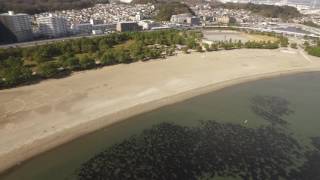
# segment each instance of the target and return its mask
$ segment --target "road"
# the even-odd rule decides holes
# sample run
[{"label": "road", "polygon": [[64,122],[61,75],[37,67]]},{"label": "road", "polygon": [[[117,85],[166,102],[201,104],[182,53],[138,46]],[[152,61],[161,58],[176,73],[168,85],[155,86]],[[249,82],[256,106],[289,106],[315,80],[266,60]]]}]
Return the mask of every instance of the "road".
[{"label": "road", "polygon": [[0,48],[7,49],[7,48],[16,47],[32,47],[32,46],[48,44],[53,42],[69,40],[73,39],[77,39],[85,37],[90,38],[102,36],[104,36],[107,34],[102,34],[100,35],[91,35],[79,36],[75,36],[59,38],[52,39],[40,40],[27,42],[17,43],[2,45],[0,45]]}]

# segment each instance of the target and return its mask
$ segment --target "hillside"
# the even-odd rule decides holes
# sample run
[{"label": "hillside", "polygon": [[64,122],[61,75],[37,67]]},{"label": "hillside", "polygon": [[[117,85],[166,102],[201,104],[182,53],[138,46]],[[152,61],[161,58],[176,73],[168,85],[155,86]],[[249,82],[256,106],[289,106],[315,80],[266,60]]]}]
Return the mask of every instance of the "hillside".
[{"label": "hillside", "polygon": [[[151,4],[162,3],[179,2],[190,5],[196,5],[207,2],[209,1],[205,0],[132,0],[131,4],[142,4],[153,3]],[[210,3],[213,3],[219,1],[217,0],[211,0]]]},{"label": "hillside", "polygon": [[73,9],[77,9],[86,8],[92,6],[97,3],[106,3],[109,1],[107,0],[0,0],[0,12],[6,12],[9,10],[13,10],[17,12],[22,12],[32,14],[48,11],[60,10]]},{"label": "hillside", "polygon": [[157,9],[157,14],[155,17],[156,20],[161,21],[169,21],[172,15],[185,13],[189,13],[194,15],[194,13],[187,4],[182,3],[178,2],[162,2],[164,3],[159,3],[156,5]]},{"label": "hillside", "polygon": [[220,7],[221,7],[229,9],[243,9],[251,11],[253,13],[266,17],[275,18],[288,19],[297,17],[301,16],[300,12],[295,8],[294,7],[286,6],[280,6],[268,5],[258,4],[246,3],[248,4],[240,3],[228,3],[222,4],[222,3],[215,6]]},{"label": "hillside", "polygon": [[[210,1],[211,6],[215,7],[219,7],[229,9],[242,9],[250,11],[253,13],[266,17],[275,18],[280,18],[286,20],[297,17],[301,16],[300,12],[296,8],[288,6],[283,6],[265,5],[261,4],[243,3],[222,3],[218,1],[214,0],[215,1]],[[133,0],[132,3],[135,4],[142,4],[151,3],[159,5],[159,13],[156,19],[164,20],[168,20],[172,14],[185,13],[192,13],[189,7],[209,1],[204,0]]]},{"label": "hillside", "polygon": [[132,0],[132,2],[130,3],[135,4],[145,4],[150,3],[154,4],[158,3],[158,0]]},{"label": "hillside", "polygon": [[154,18],[155,20],[162,21],[169,21],[172,15],[185,13],[189,13],[194,15],[194,13],[190,7],[190,3],[191,1],[195,1],[199,2],[203,0],[134,0],[130,3],[135,4],[144,4],[151,3],[155,5],[156,7],[156,14]]}]

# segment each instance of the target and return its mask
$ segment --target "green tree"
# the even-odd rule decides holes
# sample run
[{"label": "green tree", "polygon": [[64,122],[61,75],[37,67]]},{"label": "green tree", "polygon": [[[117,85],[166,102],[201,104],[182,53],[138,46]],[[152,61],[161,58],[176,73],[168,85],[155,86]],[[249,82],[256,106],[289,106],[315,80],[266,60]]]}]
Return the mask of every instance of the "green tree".
[{"label": "green tree", "polygon": [[218,49],[218,44],[214,43],[212,45],[211,43],[211,48],[213,51],[217,51]]},{"label": "green tree", "polygon": [[297,43],[291,43],[290,47],[294,49],[297,49]]},{"label": "green tree", "polygon": [[207,52],[208,50],[208,52],[212,51],[211,46],[209,44],[205,43],[203,45]]},{"label": "green tree", "polygon": [[35,51],[37,52],[34,52],[32,59],[34,61],[39,64],[41,63],[50,61],[50,58],[47,57],[40,53],[42,52],[39,51]]},{"label": "green tree", "polygon": [[37,73],[42,77],[46,78],[50,78],[55,76],[58,75],[59,71],[58,68],[59,66],[54,62],[46,62],[41,64],[40,64],[37,69]]},{"label": "green tree", "polygon": [[117,63],[116,58],[112,50],[111,49],[107,51],[103,54],[103,55],[101,59],[101,63],[104,65],[112,65]]},{"label": "green tree", "polygon": [[315,56],[320,57],[320,47],[314,47],[310,49],[308,53],[311,55]]},{"label": "green tree", "polygon": [[120,49],[116,49],[115,52],[115,56],[116,60],[120,63],[130,63],[132,62],[129,51],[127,50]]},{"label": "green tree", "polygon": [[109,49],[110,48],[111,48],[107,41],[105,39],[101,39],[99,42],[99,50],[101,51],[105,51]]},{"label": "green tree", "polygon": [[79,61],[80,66],[82,69],[86,69],[93,68],[95,65],[95,60],[88,56],[89,55],[85,55],[81,57]]},{"label": "green tree", "polygon": [[9,58],[0,63],[0,82],[1,80],[3,85],[10,86],[16,85],[22,82],[24,82],[31,79],[32,77],[32,70],[24,66],[22,60],[18,58],[10,57]]},{"label": "green tree", "polygon": [[72,70],[76,69],[80,67],[79,58],[75,57],[77,56],[67,55],[62,55],[64,56],[60,56],[58,59],[59,64],[63,65],[62,66],[62,67],[67,68],[71,70]]},{"label": "green tree", "polygon": [[139,41],[134,43],[129,47],[130,54],[133,59],[133,60],[137,61],[138,60],[144,59],[145,56],[144,51],[144,47],[143,42]]},{"label": "green tree", "polygon": [[195,39],[193,38],[188,38],[186,43],[188,44],[186,44],[189,49],[193,49],[197,48],[197,44]]},{"label": "green tree", "polygon": [[243,44],[241,40],[240,40],[236,43],[235,47],[240,49],[241,48],[243,47]]},{"label": "green tree", "polygon": [[165,52],[167,56],[173,56],[175,51],[175,46],[170,46],[172,47],[166,48]]},{"label": "green tree", "polygon": [[88,38],[81,38],[81,52],[84,53],[94,52],[98,50],[98,48],[96,44],[93,40],[94,39]]},{"label": "green tree", "polygon": [[288,47],[289,43],[289,41],[287,37],[282,36],[279,38],[280,42],[280,46],[283,47]]}]

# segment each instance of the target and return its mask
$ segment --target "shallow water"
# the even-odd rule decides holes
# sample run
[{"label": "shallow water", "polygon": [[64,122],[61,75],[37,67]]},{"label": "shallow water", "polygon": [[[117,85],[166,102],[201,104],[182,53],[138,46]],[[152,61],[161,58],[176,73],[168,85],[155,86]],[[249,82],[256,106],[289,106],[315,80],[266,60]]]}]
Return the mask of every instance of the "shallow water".
[{"label": "shallow water", "polygon": [[164,122],[172,122],[179,125],[194,127],[199,125],[199,120],[214,120],[221,123],[228,123],[239,124],[246,127],[257,128],[263,125],[268,125],[267,121],[253,112],[251,108],[252,104],[252,98],[256,96],[273,96],[280,97],[289,101],[289,108],[294,112],[282,118],[288,123],[287,127],[296,139],[302,144],[306,146],[310,146],[310,137],[320,136],[320,73],[305,73],[295,75],[285,76],[246,83],[234,86],[218,91],[203,95],[172,105],[167,106],[144,114],[133,117],[123,122],[96,132],[38,156],[7,173],[0,178],[4,180],[57,180],[76,179],[76,173],[81,165],[97,154],[133,135],[139,134],[145,129],[151,128],[154,125]]}]

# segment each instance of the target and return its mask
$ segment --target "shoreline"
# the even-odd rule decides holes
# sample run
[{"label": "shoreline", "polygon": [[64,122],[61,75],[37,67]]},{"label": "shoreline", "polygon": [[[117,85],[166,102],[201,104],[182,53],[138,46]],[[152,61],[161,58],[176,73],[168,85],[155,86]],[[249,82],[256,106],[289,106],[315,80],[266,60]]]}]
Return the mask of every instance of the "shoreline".
[{"label": "shoreline", "polygon": [[[188,89],[184,89],[180,92],[165,95],[162,97],[154,97],[144,102],[139,102],[128,108],[112,111],[110,113],[94,119],[78,122],[74,125],[68,128],[68,127],[52,134],[35,140],[9,152],[0,154],[0,171],[1,175],[14,171],[15,167],[37,155],[44,153],[76,139],[101,129],[103,129],[113,125],[124,121],[128,118],[140,114],[151,111],[158,108],[183,101],[197,96],[219,90],[243,83],[285,75],[289,75],[301,73],[320,71],[320,66],[314,66],[292,67],[288,69],[265,73],[257,72],[248,75],[231,77],[215,82],[210,83],[207,82],[195,87]],[[198,57],[203,54],[196,54]]]}]

